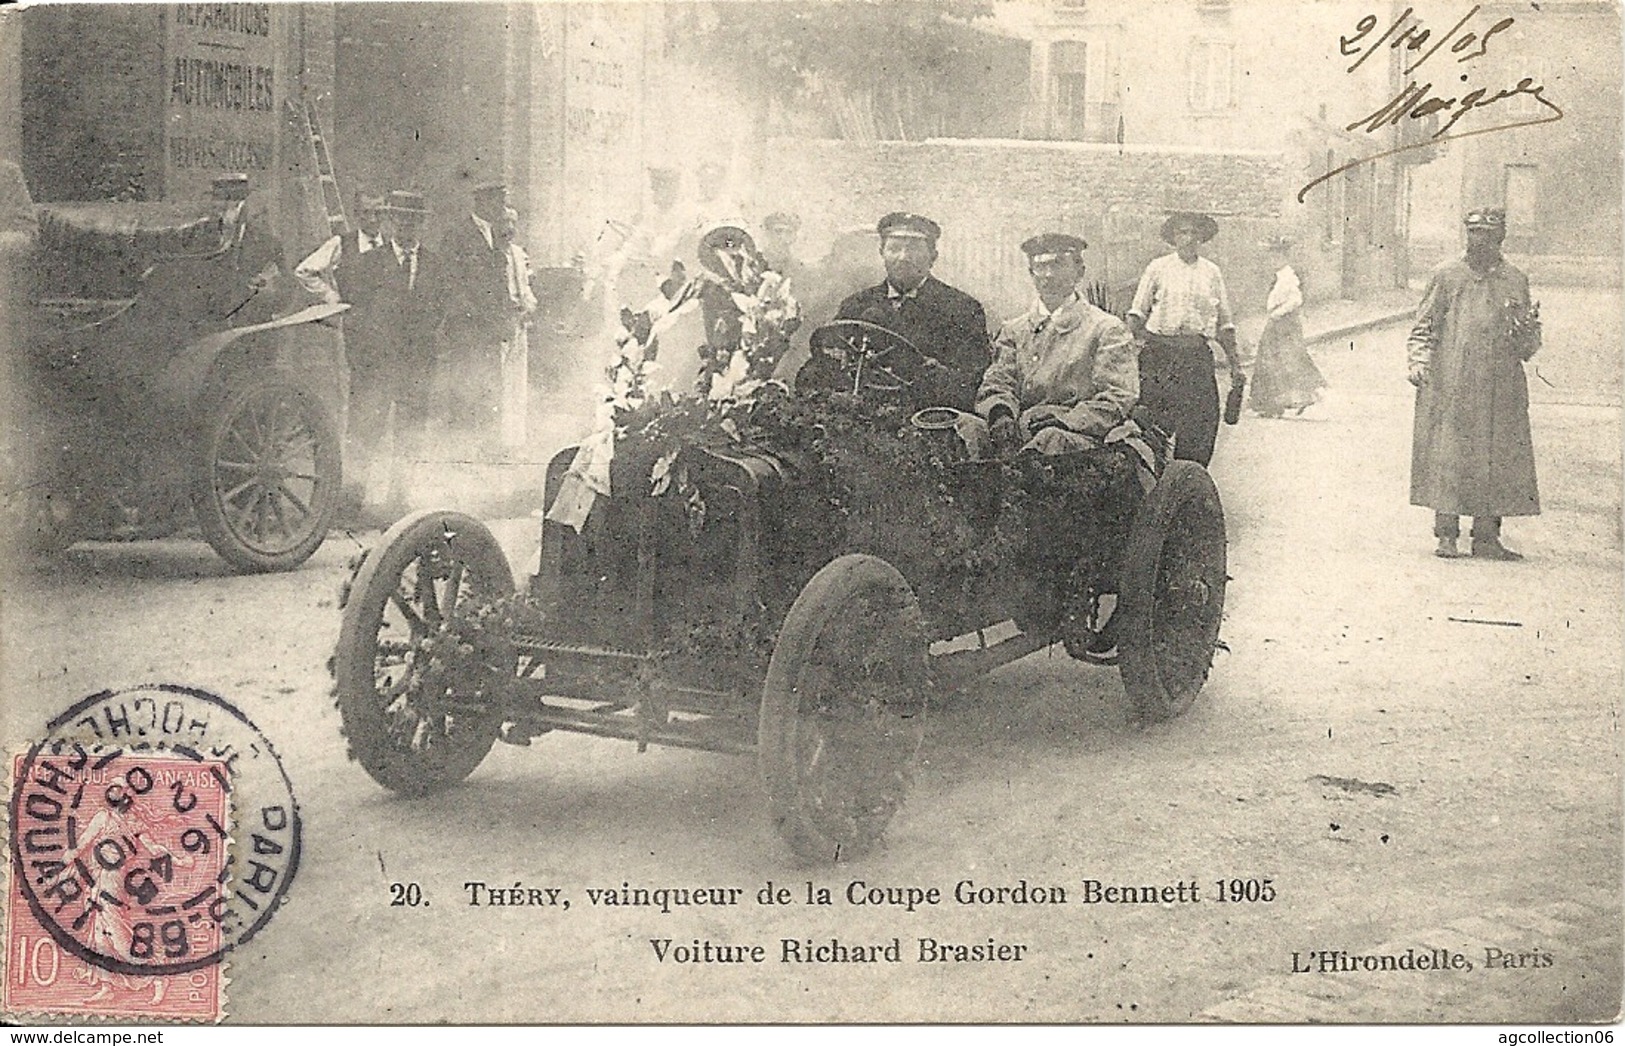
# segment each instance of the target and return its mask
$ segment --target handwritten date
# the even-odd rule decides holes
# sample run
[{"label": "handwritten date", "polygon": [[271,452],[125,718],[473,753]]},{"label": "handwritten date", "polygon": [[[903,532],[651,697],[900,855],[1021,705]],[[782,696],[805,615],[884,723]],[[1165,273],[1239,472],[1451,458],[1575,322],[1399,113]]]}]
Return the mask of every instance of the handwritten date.
[{"label": "handwritten date", "polygon": [[1351,73],[1380,49],[1385,41],[1391,51],[1402,47],[1408,52],[1425,51],[1411,64],[1404,69],[1405,76],[1411,74],[1454,38],[1450,51],[1460,63],[1484,56],[1493,37],[1511,28],[1516,23],[1513,17],[1503,17],[1481,32],[1470,31],[1457,35],[1482,8],[1475,4],[1465,15],[1429,47],[1432,30],[1422,26],[1420,20],[1411,21],[1415,9],[1408,7],[1373,41],[1363,44],[1379,24],[1376,15],[1368,14],[1357,22],[1354,35],[1339,37],[1339,50],[1344,57],[1360,56],[1346,69]]}]

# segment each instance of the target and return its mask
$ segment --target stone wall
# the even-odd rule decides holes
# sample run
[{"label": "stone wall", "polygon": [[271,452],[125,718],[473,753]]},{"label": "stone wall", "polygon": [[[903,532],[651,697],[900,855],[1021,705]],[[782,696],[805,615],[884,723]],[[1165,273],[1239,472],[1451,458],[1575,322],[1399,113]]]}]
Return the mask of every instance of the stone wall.
[{"label": "stone wall", "polygon": [[[1033,233],[1055,228],[1081,235],[1091,244],[1085,258],[1091,280],[1102,279],[1120,300],[1130,295],[1146,262],[1169,249],[1157,236],[1163,218],[1169,210],[1194,209],[1215,214],[1222,231],[1205,251],[1226,270],[1238,312],[1257,308],[1271,268],[1258,241],[1294,227],[1285,157],[1274,153],[1026,141],[964,140],[865,143],[785,140],[774,140],[756,180],[755,217],[786,209],[802,215],[804,251],[817,257],[838,239],[860,264],[864,251],[850,246],[882,213],[904,209],[926,214],[944,225],[937,274],[982,299],[992,317],[1008,316],[1025,308],[1033,293],[1018,244]],[[872,283],[880,276],[879,261],[871,253],[866,275]]]}]

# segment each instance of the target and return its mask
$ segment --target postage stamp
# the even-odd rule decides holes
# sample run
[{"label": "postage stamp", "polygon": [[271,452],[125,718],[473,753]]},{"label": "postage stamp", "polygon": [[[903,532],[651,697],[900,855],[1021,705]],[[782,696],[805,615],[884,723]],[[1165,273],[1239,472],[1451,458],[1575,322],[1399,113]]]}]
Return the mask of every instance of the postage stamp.
[{"label": "postage stamp", "polygon": [[8,1014],[47,1013],[135,1017],[149,1020],[218,1021],[226,1014],[227,955],[263,929],[285,898],[299,864],[301,825],[290,781],[268,740],[237,707],[206,691],[168,684],[149,684],[87,696],[46,724],[46,738],[14,758],[10,767],[9,862],[4,1008]]},{"label": "postage stamp", "polygon": [[225,999],[222,919],[229,887],[231,799],[226,760],[188,751],[150,749],[95,752],[76,745],[59,754],[46,749],[14,757],[11,764],[13,869],[7,893],[5,1009],[14,1013],[92,1014],[126,1018],[214,1021],[223,1016]]}]

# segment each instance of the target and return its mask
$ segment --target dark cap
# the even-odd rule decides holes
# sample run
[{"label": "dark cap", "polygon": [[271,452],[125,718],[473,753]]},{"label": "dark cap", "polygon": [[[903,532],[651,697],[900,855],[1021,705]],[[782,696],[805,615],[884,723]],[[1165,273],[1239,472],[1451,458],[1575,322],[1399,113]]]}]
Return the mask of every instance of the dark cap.
[{"label": "dark cap", "polygon": [[431,212],[423,193],[401,190],[389,191],[383,208],[391,212],[420,215],[426,215]]},{"label": "dark cap", "polygon": [[755,247],[754,241],[748,232],[738,225],[732,224],[723,224],[712,227],[704,233],[700,241],[700,246],[717,250],[722,250],[742,247],[753,251]]},{"label": "dark cap", "polygon": [[1469,229],[1480,228],[1504,231],[1506,226],[1506,214],[1504,209],[1498,208],[1475,208],[1467,212],[1464,218],[1465,227]]},{"label": "dark cap", "polygon": [[1065,255],[1081,258],[1082,252],[1087,249],[1087,243],[1079,237],[1064,233],[1048,232],[1030,238],[1021,244],[1021,249],[1028,257],[1030,263],[1050,260]]},{"label": "dark cap", "polygon": [[928,218],[909,212],[893,212],[880,219],[876,228],[882,239],[889,236],[920,238],[928,240],[934,245],[942,233],[940,226]]},{"label": "dark cap", "polygon": [[1218,227],[1214,219],[1206,214],[1195,212],[1175,212],[1166,219],[1161,228],[1161,238],[1172,244],[1173,233],[1180,228],[1189,228],[1195,231],[1198,242],[1205,243],[1211,240],[1217,235]]},{"label": "dark cap", "polygon": [[245,200],[249,194],[249,176],[245,173],[237,172],[218,176],[213,179],[212,186],[212,195],[214,199],[221,200],[236,201]]}]

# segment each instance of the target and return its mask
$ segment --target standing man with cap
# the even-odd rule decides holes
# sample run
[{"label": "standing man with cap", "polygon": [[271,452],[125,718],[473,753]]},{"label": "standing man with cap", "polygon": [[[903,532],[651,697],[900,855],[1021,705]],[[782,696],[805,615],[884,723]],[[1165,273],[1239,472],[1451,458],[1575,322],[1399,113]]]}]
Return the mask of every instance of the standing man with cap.
[{"label": "standing man with cap", "polygon": [[500,399],[500,362],[502,346],[511,335],[514,309],[506,185],[492,181],[473,188],[471,211],[448,235],[441,246],[437,283],[443,341],[437,367],[439,392],[448,425],[484,436],[496,433]]},{"label": "standing man with cap", "polygon": [[[928,375],[922,398],[930,403],[972,411],[979,382],[991,359],[986,316],[982,305],[976,299],[931,276],[942,228],[936,222],[916,214],[896,211],[881,218],[877,226],[886,279],[878,285],[853,294],[843,301],[834,319],[871,322],[901,334],[925,355]],[[797,376],[798,387],[825,387],[832,383],[821,365],[827,357],[815,357]]]},{"label": "standing man with cap", "polygon": [[1053,232],[1032,237],[1021,245],[1039,298],[1029,311],[1003,324],[994,340],[994,359],[984,375],[976,397],[976,411],[987,420],[996,455],[1003,456],[1025,446],[1049,455],[1099,446],[1110,431],[1125,422],[1138,399],[1139,375],[1137,349],[1122,321],[1081,299],[1077,289],[1085,271],[1081,256],[1088,244],[1076,236]]},{"label": "standing man with cap", "polygon": [[1140,344],[1141,401],[1158,424],[1176,435],[1174,457],[1207,465],[1211,459],[1220,418],[1220,404],[1210,341],[1218,341],[1228,361],[1232,387],[1242,381],[1233,317],[1223,276],[1217,265],[1198,254],[1198,246],[1217,235],[1217,223],[1206,214],[1183,212],[1171,215],[1162,226],[1161,235],[1176,251],[1152,260],[1142,276],[1126,322]]},{"label": "standing man with cap", "polygon": [[1413,436],[1411,504],[1434,509],[1435,555],[1457,559],[1461,515],[1473,516],[1471,556],[1508,562],[1524,558],[1500,543],[1501,520],[1504,516],[1537,515],[1540,509],[1529,421],[1527,383],[1523,365],[1542,345],[1538,304],[1531,306],[1527,276],[1502,258],[1501,246],[1506,234],[1504,210],[1476,208],[1465,216],[1467,246],[1463,258],[1447,263],[1433,275],[1423,296],[1408,343],[1409,380],[1417,389]]}]

